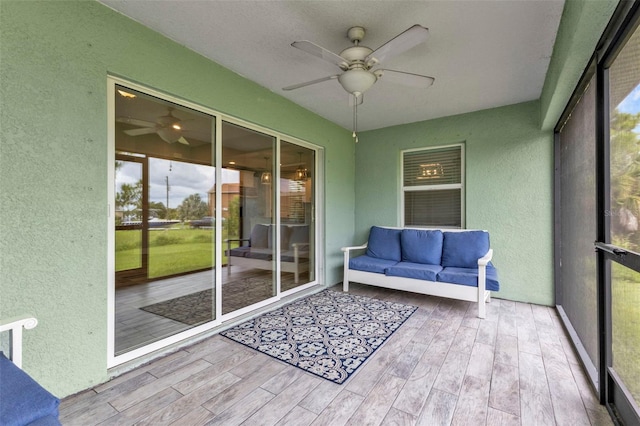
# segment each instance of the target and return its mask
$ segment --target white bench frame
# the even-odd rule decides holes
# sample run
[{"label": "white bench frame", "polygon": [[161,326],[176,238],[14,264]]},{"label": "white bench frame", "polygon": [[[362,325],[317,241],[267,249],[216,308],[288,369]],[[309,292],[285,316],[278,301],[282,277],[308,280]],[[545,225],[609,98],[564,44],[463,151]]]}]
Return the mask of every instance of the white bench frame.
[{"label": "white bench frame", "polygon": [[[486,318],[486,308],[485,303],[491,302],[491,292],[486,289],[486,266],[493,257],[493,249],[489,250],[482,258],[478,259],[478,286],[474,287],[452,283],[416,279],[412,278],[393,276],[388,276],[383,273],[375,273],[349,269],[349,262],[352,252],[366,250],[367,243],[359,246],[345,247],[341,248],[344,254],[343,283],[343,292],[349,292],[349,281],[381,287],[412,292],[440,297],[473,302],[478,304],[478,318]],[[464,232],[470,230],[459,230],[443,229],[442,232]]]},{"label": "white bench frame", "polygon": [[0,322],[0,332],[11,331],[11,336],[10,349],[11,347],[10,359],[18,368],[22,369],[22,335],[23,329],[32,329],[36,327],[38,323],[37,319],[32,317],[25,317],[13,318],[9,320]]},{"label": "white bench frame", "polygon": [[[227,276],[231,275],[232,260],[233,265],[264,270],[274,271],[276,259],[268,260],[242,257],[231,255],[231,241],[249,242],[249,239],[226,239],[227,247]],[[281,272],[294,273],[294,283],[298,284],[300,273],[309,271],[309,259],[300,257],[301,249],[305,247],[309,247],[309,243],[294,243],[292,246],[294,253],[294,261],[290,262],[280,261]],[[273,254],[275,259],[275,249]]]}]

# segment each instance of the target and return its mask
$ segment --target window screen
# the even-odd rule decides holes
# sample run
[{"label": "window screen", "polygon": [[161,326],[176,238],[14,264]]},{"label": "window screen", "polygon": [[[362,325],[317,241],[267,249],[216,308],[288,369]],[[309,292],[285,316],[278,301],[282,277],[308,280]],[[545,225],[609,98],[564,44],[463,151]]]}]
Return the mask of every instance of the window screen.
[{"label": "window screen", "polygon": [[463,169],[463,145],[459,144],[454,146],[406,151],[402,153],[403,169],[403,218],[405,226],[463,227],[464,174]]}]

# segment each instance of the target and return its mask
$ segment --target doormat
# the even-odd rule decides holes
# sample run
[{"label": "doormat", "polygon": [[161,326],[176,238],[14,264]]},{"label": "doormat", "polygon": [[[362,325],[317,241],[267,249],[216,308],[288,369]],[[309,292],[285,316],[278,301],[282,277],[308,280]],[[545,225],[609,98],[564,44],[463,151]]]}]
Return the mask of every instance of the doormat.
[{"label": "doormat", "polygon": [[318,293],[288,304],[220,333],[230,339],[311,373],[341,385],[346,380],[416,311],[417,307],[346,293],[325,290]]}]

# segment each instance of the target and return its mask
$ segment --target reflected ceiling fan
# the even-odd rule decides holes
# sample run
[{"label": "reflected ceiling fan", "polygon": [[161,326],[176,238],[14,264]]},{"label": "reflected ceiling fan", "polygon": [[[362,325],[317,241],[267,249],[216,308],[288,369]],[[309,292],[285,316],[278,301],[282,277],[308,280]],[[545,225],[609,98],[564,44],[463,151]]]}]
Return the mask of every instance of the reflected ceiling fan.
[{"label": "reflected ceiling fan", "polygon": [[327,81],[337,79],[341,86],[351,95],[349,100],[353,102],[354,113],[353,136],[357,143],[357,106],[363,102],[363,93],[369,89],[380,79],[417,88],[427,88],[432,85],[435,80],[433,77],[400,71],[380,68],[376,68],[379,64],[424,42],[428,35],[428,29],[420,25],[414,25],[387,42],[375,50],[359,45],[365,35],[365,29],[357,25],[348,30],[347,35],[354,45],[343,50],[339,55],[309,41],[294,41],[292,46],[331,63],[335,65],[344,72],[341,73],[286,87],[282,90],[292,90]]},{"label": "reflected ceiling fan", "polygon": [[182,136],[182,120],[172,114],[173,108],[169,108],[168,114],[157,118],[155,122],[152,122],[125,117],[120,117],[116,119],[119,122],[141,127],[137,129],[126,130],[123,132],[130,136],[138,136],[148,134],[156,133],[160,138],[168,143],[173,143],[178,142],[185,145],[190,145],[188,141]]}]

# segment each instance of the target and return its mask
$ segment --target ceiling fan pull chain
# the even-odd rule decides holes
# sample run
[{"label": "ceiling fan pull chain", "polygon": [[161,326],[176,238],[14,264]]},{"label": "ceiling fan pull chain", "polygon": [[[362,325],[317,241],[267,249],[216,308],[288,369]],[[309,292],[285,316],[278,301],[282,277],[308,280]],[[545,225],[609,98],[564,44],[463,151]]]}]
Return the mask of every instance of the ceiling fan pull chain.
[{"label": "ceiling fan pull chain", "polygon": [[356,142],[354,143],[358,143],[357,129],[357,109],[358,99],[356,94],[354,94],[354,100],[353,121],[353,131],[352,136]]}]

